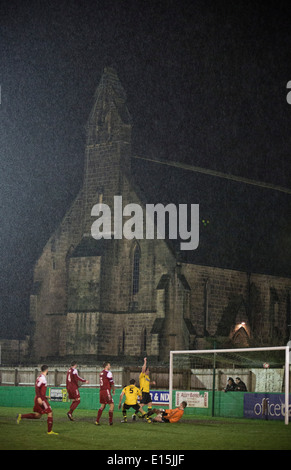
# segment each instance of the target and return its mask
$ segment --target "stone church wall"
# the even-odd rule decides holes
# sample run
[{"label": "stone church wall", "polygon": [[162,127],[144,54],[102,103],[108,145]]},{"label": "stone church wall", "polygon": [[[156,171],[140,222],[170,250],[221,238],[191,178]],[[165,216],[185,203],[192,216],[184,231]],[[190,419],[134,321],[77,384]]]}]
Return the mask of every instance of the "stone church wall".
[{"label": "stone church wall", "polygon": [[263,274],[248,274],[244,272],[213,267],[194,265],[183,265],[183,272],[191,288],[191,319],[196,328],[198,336],[204,336],[205,331],[212,335],[233,337],[238,327],[243,323],[248,336],[259,345],[273,340],[278,345],[284,344],[289,333],[288,326],[290,319],[290,305],[291,279],[271,276]]}]

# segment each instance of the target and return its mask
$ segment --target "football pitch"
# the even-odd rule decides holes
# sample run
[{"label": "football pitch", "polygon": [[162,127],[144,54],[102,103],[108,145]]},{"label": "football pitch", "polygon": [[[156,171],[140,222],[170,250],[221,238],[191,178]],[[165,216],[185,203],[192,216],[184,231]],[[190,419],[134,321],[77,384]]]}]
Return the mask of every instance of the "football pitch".
[{"label": "football pitch", "polygon": [[100,427],[94,424],[96,417],[97,411],[78,409],[74,414],[75,422],[69,421],[64,410],[54,410],[54,424],[53,429],[58,435],[47,435],[46,415],[39,420],[21,420],[20,424],[16,425],[16,416],[19,412],[24,413],[31,412],[30,408],[24,408],[0,407],[0,450],[67,450],[150,451],[156,451],[219,450],[291,450],[291,424],[286,425],[281,421],[270,421],[224,418],[218,418],[186,417],[176,424],[154,423],[147,423],[140,420],[132,423],[130,412],[128,416],[128,423],[121,423],[122,415],[120,411],[114,411],[114,426],[108,426],[108,410],[103,412]]}]

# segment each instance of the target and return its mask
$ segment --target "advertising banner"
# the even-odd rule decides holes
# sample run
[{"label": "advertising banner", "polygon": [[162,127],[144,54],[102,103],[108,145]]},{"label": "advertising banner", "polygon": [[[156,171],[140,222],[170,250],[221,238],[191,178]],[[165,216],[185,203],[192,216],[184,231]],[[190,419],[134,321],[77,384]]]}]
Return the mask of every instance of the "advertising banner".
[{"label": "advertising banner", "polygon": [[152,399],[152,403],[156,405],[156,404],[165,405],[165,406],[169,404],[169,392],[167,391],[160,391],[156,390],[154,391],[150,391],[150,394]]},{"label": "advertising banner", "polygon": [[[244,396],[244,418],[251,418],[271,420],[284,420],[285,416],[285,396],[283,393],[279,394],[274,393],[249,393],[251,394],[246,393]],[[289,395],[289,418],[291,415],[291,408],[290,399],[291,395]]]},{"label": "advertising banner", "polygon": [[68,401],[67,396],[67,391],[66,389],[54,388],[49,388],[49,397],[50,401],[61,402],[66,402]]},{"label": "advertising banner", "polygon": [[182,401],[186,401],[188,407],[201,408],[208,408],[208,392],[203,392],[177,391],[176,394],[176,406],[179,406]]}]

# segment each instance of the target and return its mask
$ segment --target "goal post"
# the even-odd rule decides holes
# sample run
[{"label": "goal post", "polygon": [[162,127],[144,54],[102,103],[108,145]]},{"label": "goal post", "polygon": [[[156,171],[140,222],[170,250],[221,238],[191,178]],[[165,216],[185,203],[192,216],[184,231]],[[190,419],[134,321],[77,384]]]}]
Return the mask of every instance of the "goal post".
[{"label": "goal post", "polygon": [[[281,350],[280,359],[280,363],[283,368],[282,389],[284,393],[285,415],[284,420],[285,424],[289,424],[289,377],[290,355],[290,350],[289,346],[245,348],[221,349],[193,350],[180,350],[170,351],[169,364],[169,403],[170,409],[173,405],[173,401],[174,387],[174,377],[174,373],[177,368],[174,363],[180,357],[183,362],[183,354],[185,357],[186,367],[191,371],[191,364],[195,358],[199,358],[201,360],[201,364],[205,364],[208,361],[213,371],[213,378],[212,387],[208,387],[209,391],[213,386],[213,408],[214,410],[215,372],[216,362],[231,357],[231,361],[236,362],[236,358],[244,357],[249,358],[251,352],[252,359],[245,359],[255,364],[254,357],[258,356],[260,359],[255,362],[260,364],[261,370],[270,368],[268,362],[262,363],[261,357],[266,357],[268,361],[269,356],[278,354]],[[196,388],[190,388],[194,391]],[[201,368],[206,366],[200,365]]]}]

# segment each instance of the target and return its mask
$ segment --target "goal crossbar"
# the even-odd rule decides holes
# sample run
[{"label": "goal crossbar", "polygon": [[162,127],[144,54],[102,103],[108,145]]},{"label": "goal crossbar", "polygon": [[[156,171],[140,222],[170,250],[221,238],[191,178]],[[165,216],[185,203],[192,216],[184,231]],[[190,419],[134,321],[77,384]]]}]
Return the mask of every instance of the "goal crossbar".
[{"label": "goal crossbar", "polygon": [[181,354],[207,354],[230,353],[248,352],[269,351],[274,351],[285,350],[285,424],[289,424],[289,368],[290,362],[289,358],[290,350],[289,346],[276,346],[278,347],[246,348],[220,349],[194,350],[182,350],[170,351],[169,368],[169,406],[172,407],[173,389],[173,356]]}]

